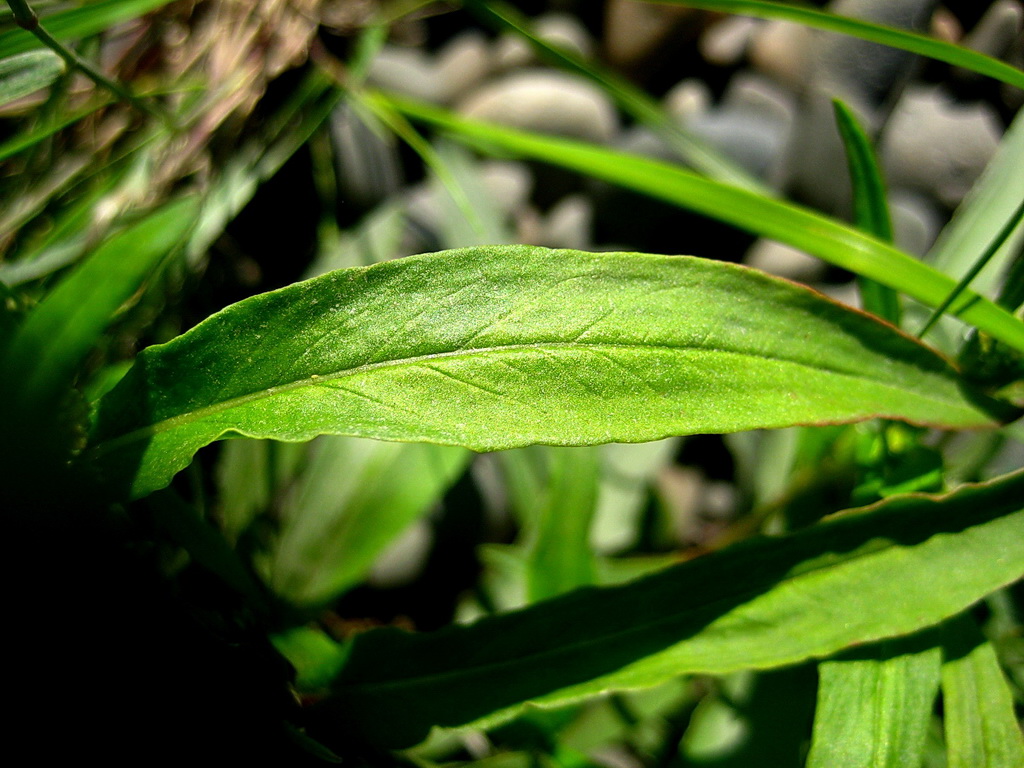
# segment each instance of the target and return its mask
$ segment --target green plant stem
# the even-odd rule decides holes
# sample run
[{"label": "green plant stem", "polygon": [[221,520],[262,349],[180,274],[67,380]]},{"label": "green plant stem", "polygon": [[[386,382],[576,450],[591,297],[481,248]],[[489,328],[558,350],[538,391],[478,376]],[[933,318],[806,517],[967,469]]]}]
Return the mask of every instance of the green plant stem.
[{"label": "green plant stem", "polygon": [[72,68],[79,71],[99,86],[108,90],[137,109],[163,122],[169,128],[175,131],[179,127],[173,117],[167,112],[151,104],[134,94],[125,86],[113,79],[108,77],[71,49],[65,46],[48,33],[40,23],[38,17],[25,0],[7,0],[18,26],[28,31],[59,56]]},{"label": "green plant stem", "polygon": [[936,308],[918,333],[918,338],[923,338],[944,313],[970,284],[1000,249],[1024,218],[1024,201],[1022,201],[1000,231],[970,269],[961,279],[953,290]]}]

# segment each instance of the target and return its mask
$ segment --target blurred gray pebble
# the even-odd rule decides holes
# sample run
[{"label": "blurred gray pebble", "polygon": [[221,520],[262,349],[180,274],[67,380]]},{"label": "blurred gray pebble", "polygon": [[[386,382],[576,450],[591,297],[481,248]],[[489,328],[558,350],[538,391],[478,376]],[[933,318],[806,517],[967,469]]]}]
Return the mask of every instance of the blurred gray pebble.
[{"label": "blurred gray pebble", "polygon": [[[548,13],[533,19],[533,32],[540,39],[553,46],[558,47],[583,59],[593,58],[595,46],[588,30],[573,16],[557,13]],[[503,33],[495,43],[493,55],[495,69],[508,70],[537,63],[537,57],[529,43],[519,36],[511,33]]]},{"label": "blurred gray pebble", "polygon": [[953,100],[937,87],[915,87],[907,90],[897,106],[882,138],[880,156],[890,185],[925,192],[947,207],[955,207],[971,187],[995,152],[1002,134],[1002,126],[994,109],[983,103],[962,104]]},{"label": "blurred gray pebble", "polygon": [[618,118],[612,103],[603,91],[582,78],[558,72],[532,69],[510,74],[483,86],[459,104],[457,110],[465,116],[474,119],[498,123],[518,128],[581,139],[603,144],[610,143],[618,131]]}]

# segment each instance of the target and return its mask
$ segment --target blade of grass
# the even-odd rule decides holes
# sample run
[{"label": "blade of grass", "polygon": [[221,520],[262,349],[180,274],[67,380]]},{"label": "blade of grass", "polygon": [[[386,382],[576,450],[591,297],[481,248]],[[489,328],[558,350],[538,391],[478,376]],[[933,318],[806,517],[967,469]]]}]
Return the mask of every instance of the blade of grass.
[{"label": "blade of grass", "polygon": [[[844,144],[853,188],[855,225],[864,231],[887,243],[893,243],[893,232],[884,183],[870,140],[850,108],[838,99],[833,100],[836,121]],[[901,311],[898,297],[895,291],[873,280],[858,275],[858,284],[865,309],[899,326]]]},{"label": "blade of grass", "polygon": [[699,139],[686,132],[650,96],[615,73],[588,62],[570,52],[546,42],[532,33],[529,20],[510,5],[502,2],[468,0],[464,5],[476,16],[496,29],[510,31],[524,39],[545,59],[557,66],[593,81],[625,111],[637,120],[658,132],[689,164],[702,173],[717,180],[774,197],[775,192]]},{"label": "blade of grass", "polygon": [[787,20],[815,28],[847,35],[901,49],[973,71],[996,79],[1024,90],[1024,72],[999,60],[969,49],[916,33],[830,13],[806,6],[754,0],[646,0],[657,4],[679,5],[761,18]]},{"label": "blade of grass", "polygon": [[[88,37],[99,33],[115,25],[134,19],[170,3],[172,0],[102,0],[82,7],[43,16],[44,21],[50,34],[59,41]],[[29,32],[23,29],[16,29],[0,33],[0,58],[40,48],[44,44]]]},{"label": "blade of grass", "polygon": [[0,144],[0,162],[32,147],[67,127],[89,116],[110,103],[110,98],[105,98],[94,102],[79,110],[64,114],[54,120],[47,122],[43,125],[17,135]]},{"label": "blade of grass", "polygon": [[173,116],[156,103],[152,103],[136,95],[125,85],[106,75],[72,49],[65,46],[40,24],[39,20],[25,0],[8,0],[18,25],[35,37],[64,61],[70,69],[76,69],[99,86],[118,96],[121,100],[139,110],[159,120],[172,129],[176,127],[176,122]]},{"label": "blade of grass", "polygon": [[1000,250],[1024,219],[1024,200],[1022,200],[1013,214],[986,249],[948,295],[935,309],[927,321],[918,333],[918,338],[923,338],[927,333],[960,295],[964,293],[972,281]]},{"label": "blade of grass", "polygon": [[[954,280],[896,248],[854,228],[797,205],[768,198],[699,176],[675,165],[567,139],[546,136],[457,117],[446,110],[399,97],[374,93],[370,98],[383,100],[413,119],[433,125],[486,152],[511,154],[532,158],[571,169],[658,198],[770,239],[780,241],[841,267],[874,280],[934,307],[941,303],[955,287]],[[1024,323],[986,298],[966,290],[951,304],[950,312],[1013,347],[1024,352]]]},{"label": "blade of grass", "polygon": [[48,86],[64,73],[65,67],[60,57],[49,51],[33,51],[8,58],[0,61],[0,107]]},{"label": "blade of grass", "polygon": [[927,632],[913,638],[880,643],[819,664],[820,680],[812,743],[806,768],[857,768],[870,765],[874,768],[902,768],[921,765],[932,711],[939,687],[942,654],[933,634]]},{"label": "blade of grass", "polygon": [[981,634],[970,616],[963,616],[945,625],[945,658],[942,668],[942,684],[945,730],[949,768],[1010,768],[1024,764],[1024,742],[1014,709],[1013,697],[999,664],[994,648]]},{"label": "blade of grass", "polygon": [[[996,152],[981,177],[956,211],[951,222],[945,227],[924,259],[941,271],[959,278],[970,268],[971,260],[990,243],[1011,215],[1015,205],[1024,198],[1024,175],[1020,169],[1024,167],[1024,110],[1013,121],[1004,135]],[[977,290],[990,294],[997,286],[997,279],[1002,269],[1024,241],[1024,225],[1018,230],[987,269],[973,282]]]}]

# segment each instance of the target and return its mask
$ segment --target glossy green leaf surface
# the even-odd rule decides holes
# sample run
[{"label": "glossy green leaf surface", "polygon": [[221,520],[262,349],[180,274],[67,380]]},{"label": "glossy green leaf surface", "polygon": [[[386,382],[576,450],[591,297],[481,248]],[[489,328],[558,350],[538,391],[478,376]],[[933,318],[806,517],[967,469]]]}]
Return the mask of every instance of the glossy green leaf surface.
[{"label": "glossy green leaf surface", "polygon": [[[845,269],[871,279],[934,307],[941,303],[956,286],[956,281],[896,248],[854,228],[797,205],[765,197],[702,177],[679,166],[582,142],[536,134],[458,117],[449,111],[406,99],[378,95],[414,119],[429,123],[487,152],[512,153],[580,172],[677,205],[806,252]],[[1024,322],[975,292],[965,291],[952,305],[950,312],[1019,350],[1024,350]]]},{"label": "glossy green leaf surface", "polygon": [[802,5],[754,0],[655,0],[662,4],[679,5],[764,18],[787,20],[811,27],[852,36],[919,54],[992,77],[1024,89],[1024,72],[1004,62],[969,49],[924,35],[853,18],[830,13]]},{"label": "glossy green leaf surface", "polygon": [[806,768],[910,768],[921,765],[929,726],[939,686],[942,651],[928,632],[924,634],[934,642],[884,642],[837,659],[823,662],[819,665],[819,687],[813,738]]},{"label": "glossy green leaf surface", "polygon": [[1024,764],[1024,738],[1015,714],[1013,696],[1001,669],[994,648],[980,633],[969,617],[964,617],[947,627],[946,658],[942,667],[943,709],[949,768],[1011,768]]},{"label": "glossy green leaf surface", "polygon": [[786,537],[754,539],[619,587],[585,589],[515,612],[481,620],[473,625],[417,635],[395,630],[378,630],[355,637],[345,666],[334,685],[335,697],[328,705],[369,737],[391,746],[406,746],[423,739],[432,725],[457,725],[484,718],[487,725],[522,710],[521,702],[555,706],[617,690],[649,686],[688,673],[724,674],[739,670],[783,666],[880,639],[905,635],[942,621],[1024,573],[1024,472],[985,485],[965,486],[948,496],[904,496],[840,516]]},{"label": "glossy green leaf surface", "polygon": [[339,271],[234,304],[170,343],[145,350],[120,384],[101,400],[88,458],[139,496],[166,485],[200,447],[230,432],[297,442],[324,433],[446,444],[484,451],[541,443],[563,445],[650,441],[674,434],[722,432],[805,423],[849,421],[879,416],[950,426],[990,425],[944,359],[895,330],[799,286],[741,267],[696,258],[555,251],[525,246],[492,246],[444,252]]},{"label": "glossy green leaf surface", "polygon": [[[110,27],[130,20],[168,4],[172,0],[101,0],[80,7],[40,16],[40,22],[52,36],[61,41],[91,36],[101,32]],[[26,30],[18,28],[0,33],[0,58],[39,48],[43,45],[36,37]]]}]

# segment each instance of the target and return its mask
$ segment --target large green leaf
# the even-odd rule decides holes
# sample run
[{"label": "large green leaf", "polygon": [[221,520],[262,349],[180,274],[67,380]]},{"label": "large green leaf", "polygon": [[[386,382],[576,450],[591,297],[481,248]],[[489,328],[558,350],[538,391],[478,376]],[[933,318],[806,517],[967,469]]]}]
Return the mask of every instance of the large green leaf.
[{"label": "large green leaf", "polygon": [[969,617],[963,617],[946,627],[946,658],[942,667],[942,683],[944,718],[949,768],[1009,768],[1024,764],[1024,739],[1015,715],[1013,697],[999,664],[994,648],[980,633]]},{"label": "large green leaf", "polygon": [[423,739],[432,725],[459,725],[487,716],[486,725],[522,710],[522,702],[551,707],[617,690],[650,686],[687,673],[724,674],[740,670],[784,666],[876,640],[908,634],[952,616],[994,590],[1024,575],[1024,472],[987,484],[966,486],[947,496],[901,496],[784,537],[753,539],[622,586],[580,590],[516,612],[483,619],[473,625],[417,635],[387,628],[360,635],[349,645],[347,662],[334,684],[334,697],[322,705],[332,716],[344,719],[368,738],[390,746],[406,746]]},{"label": "large green leaf", "polygon": [[921,765],[929,726],[939,686],[942,652],[932,632],[903,641],[888,641],[857,650],[838,659],[822,662],[819,666],[820,679],[813,739],[806,768],[914,768]]},{"label": "large green leaf", "polygon": [[924,346],[869,317],[798,286],[740,266],[686,257],[556,251],[525,246],[494,246],[457,250],[339,271],[234,304],[170,343],[145,350],[120,384],[101,400],[89,457],[138,496],[166,485],[200,447],[228,433],[298,442],[325,433],[459,445],[483,452],[538,443],[570,445],[654,440],[673,434],[719,432],[884,416],[956,428],[992,423],[972,402],[952,367]]},{"label": "large green leaf", "polygon": [[[894,289],[933,307],[939,305],[957,285],[955,281],[898,249],[852,227],[794,204],[783,202],[702,177],[676,165],[573,140],[536,134],[458,117],[449,111],[406,99],[378,94],[375,98],[384,99],[409,116],[432,125],[488,152],[513,154],[568,168],[686,208],[761,236],[782,242]],[[953,304],[949,312],[1024,352],[1024,324],[1009,312],[971,291],[965,291]]]},{"label": "large green leaf", "polygon": [[815,28],[839,33],[898,48],[971,70],[1024,89],[1024,72],[998,59],[925,35],[823,11],[803,5],[755,0],[654,0],[663,4],[679,5],[764,18],[787,20]]}]

